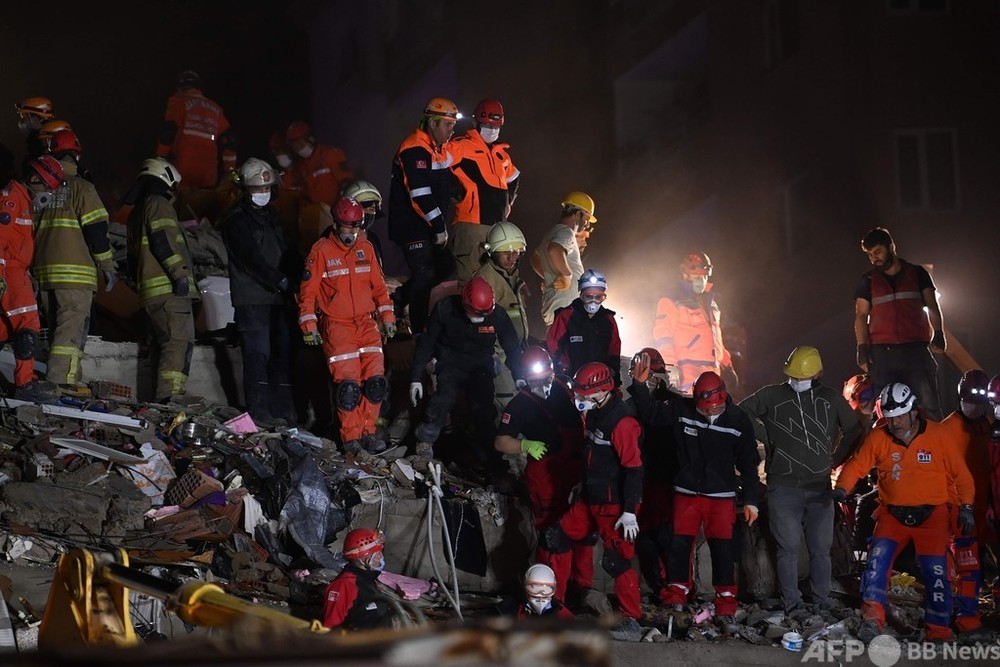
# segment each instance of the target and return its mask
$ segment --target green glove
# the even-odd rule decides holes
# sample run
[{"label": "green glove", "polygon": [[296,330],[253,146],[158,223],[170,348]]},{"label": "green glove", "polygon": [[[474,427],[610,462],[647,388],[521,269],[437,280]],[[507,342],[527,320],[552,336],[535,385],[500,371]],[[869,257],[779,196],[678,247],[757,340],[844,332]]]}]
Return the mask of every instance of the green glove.
[{"label": "green glove", "polygon": [[520,450],[536,460],[540,459],[547,453],[547,447],[544,442],[535,440],[522,439],[520,443]]},{"label": "green glove", "polygon": [[303,333],[303,340],[307,346],[318,346],[322,344],[323,340],[321,334],[317,331],[309,331]]}]

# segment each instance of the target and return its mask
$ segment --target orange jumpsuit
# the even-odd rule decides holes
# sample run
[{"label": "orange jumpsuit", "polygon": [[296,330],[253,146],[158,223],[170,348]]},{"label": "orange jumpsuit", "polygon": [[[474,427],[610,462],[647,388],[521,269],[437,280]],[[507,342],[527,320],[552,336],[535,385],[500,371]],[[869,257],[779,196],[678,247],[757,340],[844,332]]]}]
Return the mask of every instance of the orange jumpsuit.
[{"label": "orange jumpsuit", "polygon": [[696,379],[705,371],[720,372],[721,368],[732,366],[732,359],[722,340],[720,309],[710,293],[711,282],[703,294],[693,294],[682,280],[674,293],[659,300],[653,334],[656,345],[666,364],[676,366],[681,374],[680,390],[689,393]]},{"label": "orange jumpsuit", "polygon": [[236,168],[236,154],[232,147],[228,121],[217,103],[207,98],[198,89],[188,89],[178,92],[169,98],[164,120],[164,127],[157,149],[157,155],[171,161],[181,174],[181,188],[214,188],[218,181],[219,152],[221,148],[223,168],[228,171]]},{"label": "orange jumpsuit", "polygon": [[299,295],[299,326],[304,333],[320,331],[323,339],[323,348],[333,380],[336,384],[336,398],[342,441],[346,443],[375,433],[379,406],[387,391],[387,381],[384,375],[384,359],[380,336],[373,313],[384,323],[394,322],[393,304],[389,297],[382,271],[370,242],[359,239],[352,247],[345,246],[334,234],[322,238],[314,244],[307,260]]},{"label": "orange jumpsuit", "polygon": [[311,157],[296,160],[288,171],[291,184],[302,188],[304,198],[310,203],[332,205],[344,184],[353,179],[353,174],[349,166],[346,153],[338,148],[316,144]]},{"label": "orange jumpsuit", "polygon": [[31,214],[31,196],[25,186],[16,181],[12,181],[0,191],[0,275],[6,283],[6,290],[0,299],[0,333],[5,341],[12,341],[15,360],[14,386],[19,387],[27,384],[33,380],[34,360],[40,326],[38,309],[29,275],[29,269],[34,253],[33,230]]}]

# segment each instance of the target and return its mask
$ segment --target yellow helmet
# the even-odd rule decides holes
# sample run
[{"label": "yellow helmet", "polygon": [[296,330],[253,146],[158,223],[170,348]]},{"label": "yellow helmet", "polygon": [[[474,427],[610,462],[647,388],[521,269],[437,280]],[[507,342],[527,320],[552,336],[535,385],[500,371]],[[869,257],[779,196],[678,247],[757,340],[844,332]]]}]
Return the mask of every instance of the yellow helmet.
[{"label": "yellow helmet", "polygon": [[489,228],[485,245],[486,251],[490,253],[515,251],[520,252],[524,252],[526,248],[526,242],[523,234],[517,226],[509,222],[502,221],[494,224]]},{"label": "yellow helmet", "polygon": [[799,346],[792,351],[785,363],[784,368],[784,374],[795,379],[811,379],[817,377],[823,368],[821,358],[819,352],[815,347],[809,346]]},{"label": "yellow helmet", "polygon": [[438,97],[430,100],[427,104],[424,111],[424,116],[435,116],[446,117],[457,120],[461,118],[460,114],[455,103],[447,98]]},{"label": "yellow helmet", "polygon": [[48,119],[53,117],[53,106],[50,99],[42,97],[32,97],[26,99],[19,104],[15,106],[18,116],[22,118],[26,115],[34,115],[44,119]]},{"label": "yellow helmet", "polygon": [[583,192],[576,191],[568,193],[561,204],[565,207],[572,207],[586,211],[590,216],[589,223],[596,223],[598,218],[594,215],[595,209],[595,204],[593,198]]}]

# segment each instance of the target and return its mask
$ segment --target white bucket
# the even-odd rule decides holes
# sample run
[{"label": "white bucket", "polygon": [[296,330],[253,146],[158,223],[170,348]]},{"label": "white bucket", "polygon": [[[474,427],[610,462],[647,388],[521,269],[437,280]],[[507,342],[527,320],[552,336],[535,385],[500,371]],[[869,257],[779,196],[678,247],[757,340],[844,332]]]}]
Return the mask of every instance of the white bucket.
[{"label": "white bucket", "polygon": [[781,641],[781,645],[786,649],[790,651],[797,652],[801,651],[803,647],[803,638],[798,632],[789,632],[784,634]]},{"label": "white bucket", "polygon": [[205,314],[205,322],[206,330],[213,331],[225,328],[229,324],[234,322],[234,309],[231,302],[230,279],[224,276],[209,276],[198,282],[198,287],[201,294],[202,303]]}]

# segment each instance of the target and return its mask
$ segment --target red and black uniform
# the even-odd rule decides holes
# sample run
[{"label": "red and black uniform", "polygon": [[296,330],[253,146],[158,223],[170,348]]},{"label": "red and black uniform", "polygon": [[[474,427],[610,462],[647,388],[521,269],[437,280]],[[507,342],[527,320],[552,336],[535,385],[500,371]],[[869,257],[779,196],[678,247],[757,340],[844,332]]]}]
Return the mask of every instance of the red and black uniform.
[{"label": "red and black uniform", "polygon": [[33,377],[35,349],[37,345],[40,322],[37,305],[29,274],[29,269],[34,253],[33,232],[31,212],[31,196],[26,187],[17,181],[10,181],[0,192],[0,273],[5,283],[5,290],[0,299],[0,335],[4,342],[11,342],[15,359],[14,383],[18,388],[32,382]]},{"label": "red and black uniform", "polygon": [[736,519],[737,469],[741,476],[744,504],[758,505],[759,481],[757,470],[759,462],[753,426],[747,414],[728,398],[725,410],[713,423],[698,412],[693,399],[679,396],[667,401],[655,401],[644,383],[632,383],[629,388],[642,423],[672,428],[676,447],[677,471],[674,477],[673,535],[667,569],[670,579],[668,587],[658,593],[665,604],[683,604],[693,588],[692,561],[695,538],[702,527],[711,552],[713,585],[716,591],[715,605],[719,615],[732,615],[738,610],[737,589],[734,573],[733,529]]},{"label": "red and black uniform", "polygon": [[549,396],[543,399],[526,388],[521,389],[507,405],[497,429],[497,435],[541,441],[547,445],[546,455],[537,460],[528,456],[524,477],[539,539],[534,562],[550,566],[554,572],[570,572],[569,578],[557,578],[555,598],[564,601],[568,580],[572,580],[582,589],[591,588],[593,577],[593,546],[585,541],[573,543],[571,551],[560,553],[550,552],[544,539],[546,529],[560,518],[569,508],[568,500],[573,487],[581,481],[584,440],[584,428],[580,413],[575,406],[572,393],[562,381],[554,380]]},{"label": "red and black uniform", "polygon": [[391,627],[391,608],[378,589],[377,581],[380,571],[366,570],[349,563],[344,569],[327,587],[324,595],[323,625],[327,628],[343,628],[349,630],[358,630]]},{"label": "red and black uniform", "polygon": [[947,427],[920,417],[917,433],[908,445],[895,438],[886,427],[874,429],[865,439],[860,448],[844,466],[837,482],[837,488],[847,492],[874,467],[877,472],[880,505],[875,515],[876,525],[871,541],[866,568],[861,580],[862,619],[875,621],[880,628],[884,626],[887,588],[896,556],[912,539],[921,569],[925,590],[925,615],[926,637],[930,640],[951,640],[952,592],[946,555],[952,534],[947,506],[953,483],[960,504],[972,504],[974,497],[974,481],[959,452],[953,435]]},{"label": "red and black uniform", "polygon": [[[643,470],[639,443],[641,427],[629,408],[617,394],[611,392],[604,407],[586,412],[586,437],[582,492],[580,497],[560,520],[545,532],[548,550],[556,554],[569,552],[574,542],[583,539],[596,529],[605,544],[601,566],[614,578],[614,588],[621,614],[627,618],[637,619],[641,616],[638,573],[631,567],[631,560],[635,554],[635,544],[626,540],[614,525],[624,512],[638,514],[642,495]],[[569,574],[564,563],[560,572],[552,565],[558,581],[568,580]]]},{"label": "red and black uniform", "polygon": [[585,310],[582,302],[578,297],[569,306],[556,310],[554,321],[547,334],[547,347],[558,373],[572,378],[577,370],[586,363],[593,361],[604,363],[610,368],[617,384],[619,385],[621,342],[614,311],[602,307],[591,317]]},{"label": "red and black uniform", "polygon": [[169,98],[157,151],[157,156],[166,158],[173,163],[181,174],[181,188],[212,188],[217,184],[219,171],[219,153],[221,148],[223,167],[228,171],[236,168],[235,140],[221,106],[204,96],[200,90],[190,88],[181,90]]}]

